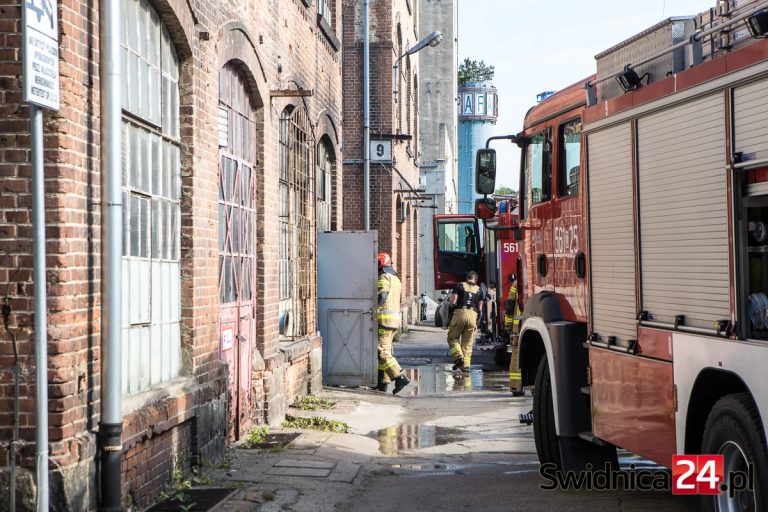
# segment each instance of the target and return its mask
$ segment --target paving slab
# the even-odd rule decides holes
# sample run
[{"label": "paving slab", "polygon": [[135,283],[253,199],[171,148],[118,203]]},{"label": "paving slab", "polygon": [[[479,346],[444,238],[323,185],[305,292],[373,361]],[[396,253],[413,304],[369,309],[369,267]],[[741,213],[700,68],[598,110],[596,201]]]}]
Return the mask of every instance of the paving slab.
[{"label": "paving slab", "polygon": [[273,467],[297,468],[318,469],[332,470],[337,466],[337,462],[322,461],[316,460],[286,459],[282,459],[275,463]]},{"label": "paving slab", "polygon": [[332,470],[328,469],[306,468],[299,467],[274,467],[268,471],[268,475],[273,476],[307,477],[312,478],[324,478],[329,476]]}]

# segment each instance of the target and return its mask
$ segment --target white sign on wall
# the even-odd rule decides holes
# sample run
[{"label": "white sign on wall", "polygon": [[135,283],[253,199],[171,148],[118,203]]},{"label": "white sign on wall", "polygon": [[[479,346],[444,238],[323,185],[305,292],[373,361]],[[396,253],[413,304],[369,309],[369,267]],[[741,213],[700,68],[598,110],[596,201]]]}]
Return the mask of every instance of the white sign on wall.
[{"label": "white sign on wall", "polygon": [[482,116],[486,114],[486,95],[483,93],[477,93],[476,96],[476,114]]},{"label": "white sign on wall", "polygon": [[24,0],[23,19],[23,43],[22,47],[24,68],[24,101],[46,108],[58,111],[60,108],[57,4],[55,0]]},{"label": "white sign on wall", "polygon": [[370,140],[370,153],[372,161],[392,161],[392,144],[391,140]]},{"label": "white sign on wall", "polygon": [[464,94],[464,102],[463,115],[470,115],[474,114],[474,94]]}]

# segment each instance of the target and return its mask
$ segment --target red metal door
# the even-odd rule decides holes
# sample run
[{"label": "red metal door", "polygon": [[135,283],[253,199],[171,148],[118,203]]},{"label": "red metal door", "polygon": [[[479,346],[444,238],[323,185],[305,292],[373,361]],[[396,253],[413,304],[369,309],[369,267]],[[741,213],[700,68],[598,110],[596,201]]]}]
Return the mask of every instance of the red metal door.
[{"label": "red metal door", "polygon": [[252,421],[253,404],[251,382],[253,341],[255,337],[254,293],[256,272],[255,233],[256,211],[255,162],[255,112],[248,94],[245,80],[231,63],[220,72],[220,112],[219,135],[220,156],[219,179],[219,251],[220,341],[220,358],[229,364],[229,397],[230,439],[238,439],[249,431]]}]

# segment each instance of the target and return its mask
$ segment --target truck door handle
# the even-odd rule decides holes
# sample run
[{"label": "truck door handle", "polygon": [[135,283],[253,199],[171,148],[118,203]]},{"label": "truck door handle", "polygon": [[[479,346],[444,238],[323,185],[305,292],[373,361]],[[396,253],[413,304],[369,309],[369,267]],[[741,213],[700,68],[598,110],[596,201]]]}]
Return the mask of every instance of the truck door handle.
[{"label": "truck door handle", "polygon": [[537,269],[539,273],[544,278],[547,274],[547,259],[545,254],[540,254],[537,259]]}]

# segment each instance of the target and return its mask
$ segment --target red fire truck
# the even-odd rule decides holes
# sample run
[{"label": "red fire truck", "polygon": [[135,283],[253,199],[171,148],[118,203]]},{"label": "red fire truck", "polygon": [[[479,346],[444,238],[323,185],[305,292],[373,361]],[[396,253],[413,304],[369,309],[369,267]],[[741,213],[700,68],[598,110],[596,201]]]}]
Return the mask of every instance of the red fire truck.
[{"label": "red fire truck", "polygon": [[[768,38],[768,2],[753,2],[739,14],[732,12],[707,30],[688,25],[692,18],[672,18],[598,56],[598,74],[559,92],[530,110],[516,141],[522,149],[520,227],[515,237],[523,241],[524,281],[527,291],[521,328],[519,361],[525,385],[534,386],[534,433],[539,460],[569,471],[616,462],[617,446],[671,468],[674,454],[722,454],[725,474],[752,470],[754,488],[704,498],[704,510],[768,510],[768,458],[765,429],[768,422],[768,145]],[[755,37],[734,50],[711,52],[702,60],[701,39],[731,30],[746,26]],[[478,181],[495,178],[495,155],[491,149],[478,151]],[[678,36],[661,51],[658,37]]]},{"label": "red fire truck", "polygon": [[[517,197],[497,197],[483,216],[487,218],[484,222],[477,216],[465,214],[439,214],[433,216],[435,290],[450,290],[463,280],[470,270],[476,270],[486,286],[496,285],[488,304],[486,328],[482,339],[489,347],[499,347],[495,359],[499,364],[508,364],[506,345],[499,342],[502,337],[504,303],[511,285],[508,277],[512,274],[519,275],[522,268],[520,249],[521,243],[513,238],[513,229],[518,227]],[[438,327],[447,327],[445,307],[436,310],[435,323]],[[480,199],[477,206],[482,209],[486,202]]]}]

